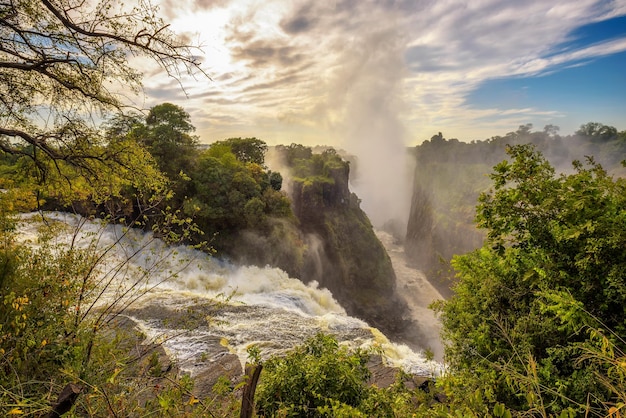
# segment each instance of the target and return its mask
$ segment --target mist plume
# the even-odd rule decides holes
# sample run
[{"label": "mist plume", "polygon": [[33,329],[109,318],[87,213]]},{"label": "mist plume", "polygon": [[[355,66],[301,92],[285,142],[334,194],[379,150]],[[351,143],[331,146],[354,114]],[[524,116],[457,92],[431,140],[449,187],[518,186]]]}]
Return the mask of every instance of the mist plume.
[{"label": "mist plume", "polygon": [[362,200],[362,207],[376,228],[381,228],[392,221],[405,227],[410,203],[410,179],[406,146],[406,131],[399,118],[405,107],[401,93],[402,82],[407,73],[403,55],[405,40],[395,27],[373,32],[365,38],[353,41],[345,60],[345,65],[335,73],[336,77],[331,87],[330,100],[343,110],[343,118],[339,124],[344,142],[342,146],[350,153],[356,155],[357,161],[351,172],[351,188]]}]

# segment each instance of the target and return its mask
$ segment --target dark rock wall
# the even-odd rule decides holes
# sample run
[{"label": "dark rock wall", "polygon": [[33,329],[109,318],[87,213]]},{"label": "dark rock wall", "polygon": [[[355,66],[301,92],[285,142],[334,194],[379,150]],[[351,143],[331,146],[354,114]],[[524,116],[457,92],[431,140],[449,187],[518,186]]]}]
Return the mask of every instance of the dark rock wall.
[{"label": "dark rock wall", "polygon": [[349,165],[330,170],[327,178],[314,180],[309,179],[294,182],[292,189],[292,201],[294,213],[300,222],[300,228],[304,234],[317,236],[321,244],[319,248],[309,250],[306,254],[304,267],[300,278],[306,282],[316,280],[321,286],[329,289],[350,315],[361,318],[391,336],[401,334],[407,324],[402,320],[407,308],[397,297],[395,291],[396,278],[389,258],[382,244],[375,235],[372,225],[364,212],[359,208],[359,199],[348,189]]}]

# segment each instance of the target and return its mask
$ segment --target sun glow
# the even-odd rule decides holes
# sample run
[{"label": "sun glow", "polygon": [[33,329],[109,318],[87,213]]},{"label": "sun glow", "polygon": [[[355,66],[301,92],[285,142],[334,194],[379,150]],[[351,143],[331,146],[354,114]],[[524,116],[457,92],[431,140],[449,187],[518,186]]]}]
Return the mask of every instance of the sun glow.
[{"label": "sun glow", "polygon": [[186,13],[177,15],[171,23],[171,28],[174,32],[189,38],[192,43],[201,47],[205,62],[210,71],[222,72],[226,72],[232,69],[233,65],[230,52],[227,47],[226,32],[225,27],[230,20],[231,11],[224,9],[214,9],[214,10]]}]

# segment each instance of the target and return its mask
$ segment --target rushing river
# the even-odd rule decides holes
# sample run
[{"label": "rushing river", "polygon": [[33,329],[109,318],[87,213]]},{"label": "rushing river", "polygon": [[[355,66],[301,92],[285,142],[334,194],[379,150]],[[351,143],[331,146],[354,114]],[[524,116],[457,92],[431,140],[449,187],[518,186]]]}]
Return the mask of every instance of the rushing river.
[{"label": "rushing river", "polygon": [[[137,323],[149,341],[162,343],[166,351],[179,362],[180,368],[193,374],[197,365],[223,353],[224,347],[238,356],[243,365],[247,359],[247,348],[256,344],[264,357],[284,352],[320,331],[335,334],[339,341],[355,347],[374,347],[381,351],[388,364],[401,367],[408,372],[424,375],[437,374],[441,369],[440,363],[427,360],[422,353],[413,351],[406,346],[392,343],[380,332],[359,319],[347,315],[328,290],[319,288],[316,283],[306,285],[279,269],[233,265],[184,246],[168,246],[151,234],[87,220],[78,216],[61,213],[47,213],[46,218],[66,228],[57,241],[64,245],[93,246],[104,255],[99,263],[99,302],[101,306],[117,301],[117,310]],[[37,228],[42,225],[39,213],[25,216],[19,228],[21,240],[36,245]]]},{"label": "rushing river", "polygon": [[428,306],[434,301],[443,299],[442,295],[427,279],[421,271],[408,265],[403,246],[397,243],[393,236],[387,232],[377,231],[377,236],[384,246],[391,260],[397,280],[397,292],[406,302],[410,310],[411,318],[416,327],[413,338],[417,345],[432,352],[435,360],[443,362],[444,350],[440,336],[441,325],[439,320]]}]

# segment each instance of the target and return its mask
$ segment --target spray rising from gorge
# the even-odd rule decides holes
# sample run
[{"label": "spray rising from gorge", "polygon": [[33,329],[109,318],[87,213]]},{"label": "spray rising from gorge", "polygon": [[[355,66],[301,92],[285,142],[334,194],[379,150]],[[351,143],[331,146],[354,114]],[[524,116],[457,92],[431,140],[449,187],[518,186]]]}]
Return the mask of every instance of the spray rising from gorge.
[{"label": "spray rising from gorge", "polygon": [[391,259],[395,276],[395,291],[406,304],[411,325],[406,328],[403,337],[420,347],[429,349],[439,361],[443,359],[443,348],[440,336],[440,323],[428,306],[435,300],[442,299],[441,295],[428,281],[420,271],[410,267],[402,244],[407,233],[416,161],[409,155],[406,143],[406,130],[400,118],[406,107],[401,93],[407,72],[404,56],[406,39],[397,27],[382,27],[353,42],[342,67],[336,74],[336,78],[330,93],[331,101],[343,109],[343,140],[342,145],[354,159],[351,167],[350,184],[351,188],[361,200],[361,207],[377,230],[377,234]]},{"label": "spray rising from gorge", "polygon": [[392,224],[406,226],[410,204],[411,168],[406,150],[406,133],[400,117],[405,107],[401,93],[402,84],[406,71],[403,55],[405,39],[396,27],[378,29],[354,43],[343,67],[337,74],[333,91],[333,100],[344,107],[344,117],[340,128],[343,133],[343,147],[357,158],[351,176],[351,187],[362,201],[362,207],[376,228]]}]

